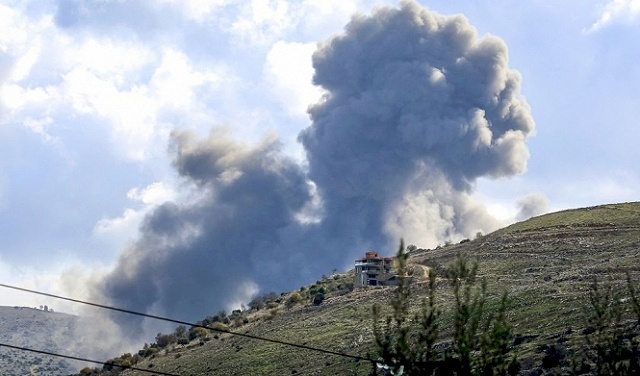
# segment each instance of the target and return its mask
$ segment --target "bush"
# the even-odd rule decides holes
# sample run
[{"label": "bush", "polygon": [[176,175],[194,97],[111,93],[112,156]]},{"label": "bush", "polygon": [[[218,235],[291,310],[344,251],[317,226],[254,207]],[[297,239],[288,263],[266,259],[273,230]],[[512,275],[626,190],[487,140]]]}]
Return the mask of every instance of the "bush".
[{"label": "bush", "polygon": [[119,357],[108,360],[103,366],[103,371],[121,371],[132,366],[137,363],[137,358],[135,358],[129,353],[125,353]]},{"label": "bush", "polygon": [[143,349],[142,349],[138,351],[138,355],[142,357],[149,357],[154,355],[159,351],[158,347],[154,346],[149,346],[149,345],[145,343]]},{"label": "bush", "polygon": [[422,303],[422,307],[419,313],[411,314],[410,309],[411,291],[410,280],[407,276],[407,263],[408,257],[401,242],[400,248],[396,257],[399,279],[399,283],[390,302],[392,313],[382,321],[380,317],[380,307],[374,304],[373,311],[374,318],[373,329],[375,342],[384,367],[392,374],[421,375],[504,375],[517,372],[519,368],[515,357],[508,359],[512,337],[511,326],[507,323],[505,315],[507,295],[503,295],[497,312],[492,314],[485,310],[486,294],[486,282],[477,280],[477,263],[470,264],[460,257],[447,270],[446,276],[453,291],[454,302],[453,315],[453,337],[450,346],[443,350],[435,348],[440,329],[438,323],[441,312],[436,303],[435,271],[430,268],[427,296]]},{"label": "bush", "polygon": [[229,327],[227,324],[220,322],[216,322],[210,327],[216,331],[229,331]]},{"label": "bush", "polygon": [[188,336],[189,340],[193,340],[198,338],[203,339],[201,338],[206,338],[209,334],[209,330],[206,329],[201,327],[193,327],[191,328],[190,328]]},{"label": "bush", "polygon": [[623,322],[623,302],[631,301],[632,311],[636,316],[634,325],[640,324],[640,301],[632,282],[629,274],[627,274],[627,291],[630,297],[626,299],[610,284],[601,286],[595,278],[590,288],[588,299],[589,307],[586,319],[587,328],[583,332],[586,345],[581,355],[579,366],[574,365],[574,372],[580,367],[594,368],[597,375],[640,375],[640,340],[633,326]]},{"label": "bush", "polygon": [[302,302],[304,300],[299,292],[294,292],[288,297],[287,302],[287,306],[290,307],[298,304]]},{"label": "bush", "polygon": [[252,310],[258,311],[266,306],[266,302],[262,297],[258,297],[256,298],[255,298],[248,303],[249,308]]},{"label": "bush", "polygon": [[164,334],[158,333],[155,339],[157,346],[161,348],[164,348],[172,344],[177,343],[178,339],[175,334]]},{"label": "bush", "polygon": [[180,339],[187,338],[187,336],[188,336],[186,327],[183,325],[179,325],[175,330],[174,334],[178,340]]}]

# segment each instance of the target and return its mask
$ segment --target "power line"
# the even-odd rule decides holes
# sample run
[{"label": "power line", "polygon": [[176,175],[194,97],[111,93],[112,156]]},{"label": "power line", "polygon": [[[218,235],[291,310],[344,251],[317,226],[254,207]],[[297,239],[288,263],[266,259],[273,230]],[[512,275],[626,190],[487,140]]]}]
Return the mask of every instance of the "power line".
[{"label": "power line", "polygon": [[278,344],[285,346],[289,346],[312,351],[364,361],[370,362],[375,361],[374,359],[318,348],[305,345],[288,342],[280,340],[261,337],[245,333],[234,332],[210,327],[202,325],[155,315],[148,314],[130,310],[81,300],[43,292],[0,283],[0,287],[2,287],[44,296],[78,303],[100,308],[139,316],[193,327],[198,327],[217,332],[224,333],[241,337]]},{"label": "power line", "polygon": [[181,376],[176,374],[157,371],[140,368],[133,366],[127,366],[119,365],[115,363],[111,362],[106,362],[94,360],[73,356],[55,353],[47,351],[39,350],[23,347],[0,343],[0,347],[4,347],[18,350],[25,351],[57,357],[80,361],[93,363],[97,364],[110,365],[116,367],[120,367],[124,369],[128,369],[135,370],[148,373],[153,373],[158,375],[173,376]]}]

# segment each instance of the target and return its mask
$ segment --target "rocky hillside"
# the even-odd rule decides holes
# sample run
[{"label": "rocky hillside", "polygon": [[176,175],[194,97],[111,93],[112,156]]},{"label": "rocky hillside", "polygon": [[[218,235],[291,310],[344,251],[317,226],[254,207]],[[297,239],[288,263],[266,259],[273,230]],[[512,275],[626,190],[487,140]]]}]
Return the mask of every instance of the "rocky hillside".
[{"label": "rocky hillside", "polygon": [[[627,272],[637,286],[640,279],[640,203],[626,203],[559,212],[534,218],[474,239],[430,249],[415,249],[411,254],[411,262],[441,271],[458,256],[479,260],[479,274],[488,281],[489,293],[488,308],[495,307],[503,290],[509,293],[507,316],[516,334],[514,343],[524,374],[559,374],[559,362],[572,346],[579,347],[585,333],[590,332],[584,316],[589,312],[588,299],[589,290],[594,278],[624,292]],[[274,374],[332,375],[337,374],[367,375],[371,370],[371,362],[359,360],[353,357],[375,357],[372,334],[372,306],[377,303],[385,307],[394,288],[382,287],[351,290],[347,287],[354,274],[344,273],[327,276],[297,291],[272,297],[241,312],[234,312],[231,320],[217,316],[210,319],[211,326],[246,334],[309,346],[351,356],[335,355],[227,334],[199,332],[178,342],[150,347],[140,352],[137,367],[183,375],[257,375]],[[445,282],[439,284],[442,334],[441,341],[446,341],[451,328],[450,297]],[[413,285],[416,310],[424,290],[419,281]],[[145,374],[130,370],[123,373],[130,376]],[[627,298],[623,311],[630,311]],[[321,291],[323,299],[317,298]],[[381,253],[391,254],[394,250]]]},{"label": "rocky hillside", "polygon": [[[53,312],[48,310],[24,307],[10,307],[0,306],[0,343],[52,352],[63,352],[65,343],[69,343],[73,338],[73,330],[77,317],[68,314]],[[79,364],[63,359],[15,349],[0,347],[0,373],[4,376],[17,375],[15,376],[31,375],[54,376],[70,374],[77,370]]]}]

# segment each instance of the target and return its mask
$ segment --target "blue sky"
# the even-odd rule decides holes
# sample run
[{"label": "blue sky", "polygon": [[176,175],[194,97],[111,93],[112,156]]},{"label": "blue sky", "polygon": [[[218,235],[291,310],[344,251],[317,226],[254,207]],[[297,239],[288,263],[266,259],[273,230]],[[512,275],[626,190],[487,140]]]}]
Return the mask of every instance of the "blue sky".
[{"label": "blue sky", "polygon": [[[374,7],[398,4],[394,1],[285,0],[261,1],[6,1],[0,0],[0,273],[3,282],[70,294],[85,294],[76,281],[109,272],[124,249],[138,238],[138,226],[145,216],[163,202],[197,200],[198,191],[178,175],[172,165],[171,131],[192,129],[205,137],[213,126],[225,126],[230,137],[252,144],[276,136],[289,156],[305,165],[304,152],[296,137],[311,122],[306,108],[319,100],[322,90],[312,85],[311,57],[318,43],[342,31],[355,12],[369,14]],[[640,98],[640,0],[590,1],[560,1],[419,1],[421,5],[442,15],[463,14],[482,36],[489,34],[502,38],[509,50],[509,67],[522,75],[520,94],[525,97],[536,125],[535,135],[525,141],[530,155],[526,171],[517,175],[493,179],[483,176],[473,183],[472,196],[505,225],[517,219],[520,204],[535,197],[536,212],[638,200],[640,149],[635,145],[639,138]],[[59,304],[3,291],[0,304],[21,305]]]}]

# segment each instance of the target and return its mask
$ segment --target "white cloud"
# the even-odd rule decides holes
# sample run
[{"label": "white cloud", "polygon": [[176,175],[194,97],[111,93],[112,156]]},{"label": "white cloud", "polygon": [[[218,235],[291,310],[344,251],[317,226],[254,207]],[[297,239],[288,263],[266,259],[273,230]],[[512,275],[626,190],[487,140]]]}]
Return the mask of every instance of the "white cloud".
[{"label": "white cloud", "polygon": [[588,28],[583,31],[587,32],[594,32],[616,22],[631,23],[640,15],[640,0],[613,0],[605,5],[600,15],[599,19]]},{"label": "white cloud", "polygon": [[279,39],[285,31],[293,26],[295,21],[290,11],[289,1],[283,0],[253,0],[245,4],[238,18],[232,24],[229,31],[233,34],[239,37],[241,41],[259,45],[266,44],[275,39]]},{"label": "white cloud", "polygon": [[144,188],[145,189],[135,188],[131,189],[127,194],[128,198],[134,201],[140,202],[146,205],[157,205],[167,201],[171,201],[175,199],[176,195],[176,192],[161,182],[155,182]]},{"label": "white cloud", "polygon": [[[18,11],[0,5],[0,24],[4,25],[0,39],[0,123],[20,124],[50,140],[53,127],[63,127],[67,117],[81,115],[94,119],[96,123],[109,126],[111,134],[111,150],[126,159],[140,162],[164,153],[169,129],[175,127],[174,118],[188,124],[192,118],[201,123],[205,117],[210,119],[210,104],[202,104],[196,91],[204,87],[210,91],[221,80],[222,74],[216,72],[217,65],[196,67],[184,52],[170,47],[159,48],[152,43],[144,44],[135,38],[118,39],[108,36],[87,33],[69,34],[56,28],[51,15],[31,20]],[[198,7],[198,2],[192,2],[193,7]]]},{"label": "white cloud", "polygon": [[322,91],[312,84],[313,70],[311,56],[317,47],[315,43],[290,43],[279,41],[273,45],[267,55],[264,72],[272,93],[280,102],[290,115],[307,117],[306,109],[309,105],[317,102],[320,98]]},{"label": "white cloud", "polygon": [[114,237],[132,240],[137,232],[138,225],[144,215],[143,211],[129,208],[125,208],[123,213],[121,216],[113,218],[101,218],[96,224],[94,228],[94,235],[100,237]]},{"label": "white cloud", "polygon": [[[0,25],[2,25],[2,32],[0,32],[0,123],[8,122],[26,107],[38,107],[40,115],[46,112],[48,103],[56,96],[55,89],[48,85],[35,85],[31,82],[26,82],[38,61],[42,59],[43,50],[47,50],[55,33],[50,17],[43,17],[37,20],[29,20],[16,10],[0,5]],[[31,116],[35,118],[40,116]]]},{"label": "white cloud", "polygon": [[[2,33],[0,33],[0,55],[4,61],[0,67],[0,84],[9,77],[15,66],[15,60],[27,50],[36,47],[31,43],[26,43],[29,39],[29,32],[33,29],[33,25],[29,24],[26,19],[16,11],[4,5],[0,4],[0,25],[2,25]],[[6,61],[12,61],[8,65]]]},{"label": "white cloud", "polygon": [[156,122],[156,106],[145,85],[135,86],[129,89],[119,90],[118,85],[109,79],[103,79],[84,67],[78,67],[64,75],[65,82],[64,87],[65,94],[76,113],[81,113],[107,119],[113,131],[116,146],[129,158],[133,160],[142,160],[148,157],[148,144],[152,138]]},{"label": "white cloud", "polygon": [[65,47],[66,52],[63,57],[64,69],[72,69],[75,67],[81,67],[92,72],[101,78],[109,80],[120,85],[124,85],[128,82],[135,81],[134,75],[147,65],[152,63],[156,57],[156,53],[147,45],[130,41],[114,40],[107,38],[102,39],[90,38],[84,40],[80,40],[78,45],[72,44]]},{"label": "white cloud", "polygon": [[174,7],[175,10],[182,13],[188,19],[198,22],[202,22],[231,3],[231,0],[164,0],[163,2]]},{"label": "white cloud", "polygon": [[98,221],[94,227],[94,236],[101,238],[105,238],[114,239],[117,246],[122,246],[135,237],[139,224],[146,214],[156,206],[165,202],[174,200],[177,194],[173,189],[160,182],[155,182],[146,187],[142,188],[137,187],[130,190],[127,194],[127,196],[137,208],[125,208],[123,212],[120,216],[113,218],[103,218]]},{"label": "white cloud", "polygon": [[155,71],[150,81],[150,90],[157,99],[160,105],[184,110],[192,108],[197,99],[194,91],[197,87],[205,85],[215,85],[221,80],[220,75],[215,71],[203,69],[199,70],[192,65],[188,57],[184,53],[174,50],[166,50],[163,55],[162,60],[160,64]]},{"label": "white cloud", "polygon": [[351,17],[358,9],[370,7],[371,3],[381,3],[378,1],[311,0],[298,1],[276,0],[253,0],[244,3],[239,12],[233,18],[231,25],[227,31],[244,43],[261,46],[268,46],[278,40],[286,39],[307,40],[321,40],[341,30]]},{"label": "white cloud", "polygon": [[305,0],[302,5],[302,15],[298,19],[303,20],[302,28],[310,34],[320,36],[318,40],[322,40],[335,33],[343,29],[354,13],[363,8],[370,8],[371,4],[363,5],[364,1],[324,0]]}]

